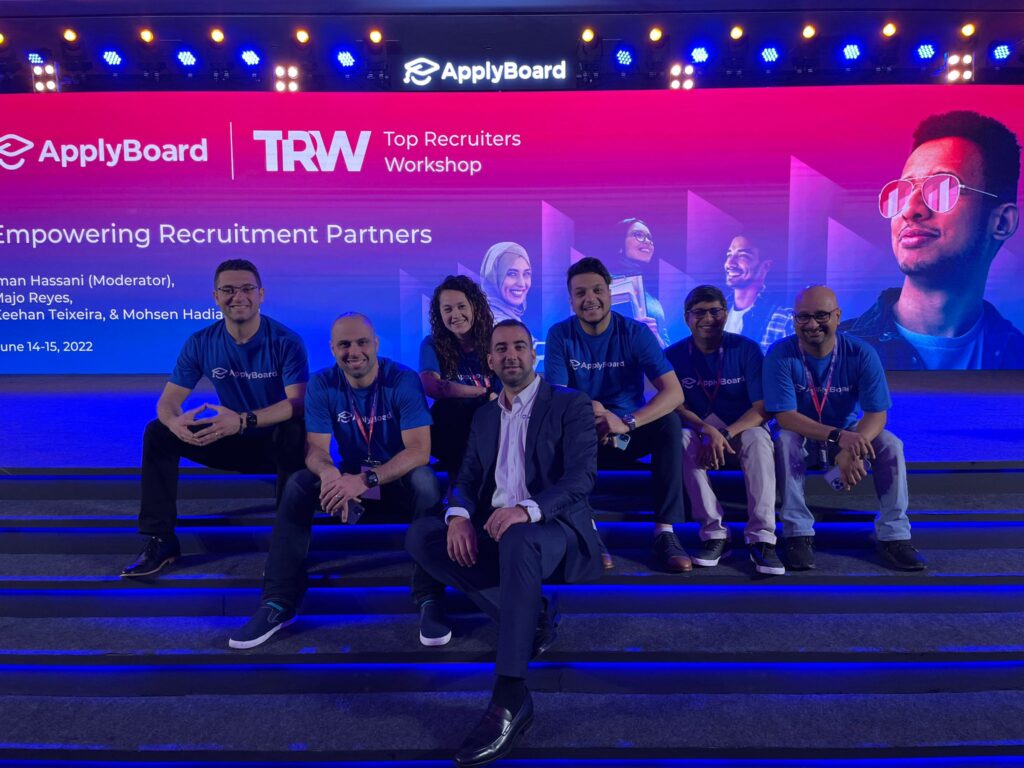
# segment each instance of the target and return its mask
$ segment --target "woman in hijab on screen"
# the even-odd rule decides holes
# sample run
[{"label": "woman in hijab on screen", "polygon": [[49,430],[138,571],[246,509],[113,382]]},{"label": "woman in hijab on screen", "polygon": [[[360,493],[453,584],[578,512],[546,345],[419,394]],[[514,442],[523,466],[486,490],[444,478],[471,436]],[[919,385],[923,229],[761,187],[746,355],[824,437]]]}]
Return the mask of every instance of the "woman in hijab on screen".
[{"label": "woman in hijab on screen", "polygon": [[523,320],[527,304],[527,296],[532,284],[532,267],[527,251],[519,244],[512,242],[499,242],[489,248],[483,260],[480,271],[481,283],[488,297],[489,303],[496,323],[506,319]]}]

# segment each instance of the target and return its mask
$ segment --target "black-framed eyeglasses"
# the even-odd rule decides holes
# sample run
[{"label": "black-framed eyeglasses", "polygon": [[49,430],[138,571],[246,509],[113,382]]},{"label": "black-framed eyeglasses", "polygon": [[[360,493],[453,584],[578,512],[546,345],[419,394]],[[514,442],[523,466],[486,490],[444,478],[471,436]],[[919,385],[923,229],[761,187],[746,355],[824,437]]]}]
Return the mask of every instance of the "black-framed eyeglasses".
[{"label": "black-framed eyeglasses", "polygon": [[650,233],[640,230],[633,230],[630,234],[634,239],[641,243],[647,243],[654,244],[654,240]]},{"label": "black-framed eyeglasses", "polygon": [[234,296],[237,293],[247,296],[258,290],[258,286],[250,284],[239,286],[233,286],[229,285],[221,286],[216,288],[217,292],[222,296],[226,298]]},{"label": "black-framed eyeglasses", "polygon": [[828,322],[837,310],[823,311],[813,313],[803,312],[794,315],[794,321],[800,325],[806,325],[812,322],[819,323],[823,323]]},{"label": "black-framed eyeglasses", "polygon": [[716,307],[714,308],[702,308],[689,310],[686,312],[696,319],[701,320],[710,315],[711,318],[716,320],[721,318],[725,314],[726,310],[724,308]]}]

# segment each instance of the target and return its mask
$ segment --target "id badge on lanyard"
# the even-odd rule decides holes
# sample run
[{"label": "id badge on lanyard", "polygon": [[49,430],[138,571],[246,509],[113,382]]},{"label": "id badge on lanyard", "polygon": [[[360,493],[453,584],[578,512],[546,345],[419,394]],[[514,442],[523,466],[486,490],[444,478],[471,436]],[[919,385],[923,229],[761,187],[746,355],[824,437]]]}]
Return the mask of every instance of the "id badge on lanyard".
[{"label": "id badge on lanyard", "polygon": [[[805,353],[798,343],[807,382],[808,390],[812,400],[812,404],[817,414],[819,423],[823,423],[823,411],[826,406],[837,359],[838,343],[832,350],[831,358],[823,386],[823,390],[820,399],[819,398],[813,375],[807,362]],[[818,441],[818,457],[820,465],[826,468],[829,464],[827,444],[822,441]]]},{"label": "id badge on lanyard", "polygon": [[[358,430],[366,443],[367,449],[367,456],[361,467],[361,473],[373,470],[383,462],[372,458],[372,441],[376,423],[377,409],[381,387],[378,373],[378,379],[375,385],[370,409],[368,427],[359,411],[353,388],[348,383],[347,379],[349,402],[355,417],[355,421]],[[381,498],[380,485],[363,492],[363,499],[377,500]]]}]

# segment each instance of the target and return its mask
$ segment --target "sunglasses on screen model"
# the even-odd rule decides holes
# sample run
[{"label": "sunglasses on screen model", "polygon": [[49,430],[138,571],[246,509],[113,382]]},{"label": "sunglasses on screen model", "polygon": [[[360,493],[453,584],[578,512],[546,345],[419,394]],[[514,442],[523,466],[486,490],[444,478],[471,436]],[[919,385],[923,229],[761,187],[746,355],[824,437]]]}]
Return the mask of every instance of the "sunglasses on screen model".
[{"label": "sunglasses on screen model", "polygon": [[908,207],[915,188],[920,188],[922,200],[929,209],[937,213],[946,213],[953,209],[960,198],[961,190],[967,190],[991,197],[998,198],[994,194],[962,184],[956,176],[948,173],[942,173],[924,177],[903,179],[891,181],[884,186],[879,195],[879,211],[884,218],[891,219],[903,213]]}]

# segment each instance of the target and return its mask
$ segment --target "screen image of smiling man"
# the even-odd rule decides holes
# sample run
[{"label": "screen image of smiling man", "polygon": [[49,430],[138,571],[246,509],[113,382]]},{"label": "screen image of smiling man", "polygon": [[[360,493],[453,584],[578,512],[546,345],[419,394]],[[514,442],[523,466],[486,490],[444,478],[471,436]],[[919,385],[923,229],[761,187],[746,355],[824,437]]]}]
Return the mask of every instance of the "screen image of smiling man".
[{"label": "screen image of smiling man", "polygon": [[1017,201],[1021,149],[1016,136],[998,120],[969,111],[957,111],[925,118],[914,133],[913,149],[899,178],[883,186],[879,196],[879,213],[890,222],[893,253],[904,278],[902,287],[884,290],[875,305],[857,319],[844,324],[842,329],[867,341],[877,350],[886,369],[1024,369],[1024,335],[983,298],[992,263],[1002,245],[1018,230],[1019,216]]}]

